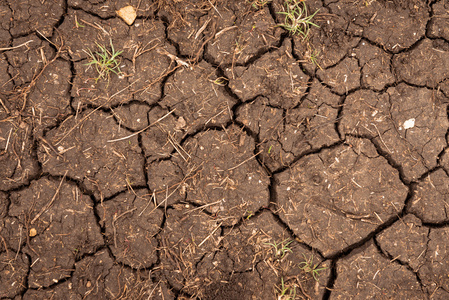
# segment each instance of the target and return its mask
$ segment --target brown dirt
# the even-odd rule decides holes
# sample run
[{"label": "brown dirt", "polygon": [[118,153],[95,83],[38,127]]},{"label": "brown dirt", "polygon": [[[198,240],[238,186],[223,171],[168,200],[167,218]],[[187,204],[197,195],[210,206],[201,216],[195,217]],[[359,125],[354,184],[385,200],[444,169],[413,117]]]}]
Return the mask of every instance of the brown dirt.
[{"label": "brown dirt", "polygon": [[[449,3],[444,0],[337,0],[305,0],[310,14],[318,10],[307,38],[291,35],[278,24],[284,22],[285,0],[186,1],[182,0],[0,0],[0,299],[369,299],[449,299],[449,177],[448,114],[449,92]],[[99,79],[88,53],[98,51],[98,44],[110,50],[122,51],[117,60],[121,73]],[[137,8],[137,20],[129,27],[115,12],[127,5]]]}]

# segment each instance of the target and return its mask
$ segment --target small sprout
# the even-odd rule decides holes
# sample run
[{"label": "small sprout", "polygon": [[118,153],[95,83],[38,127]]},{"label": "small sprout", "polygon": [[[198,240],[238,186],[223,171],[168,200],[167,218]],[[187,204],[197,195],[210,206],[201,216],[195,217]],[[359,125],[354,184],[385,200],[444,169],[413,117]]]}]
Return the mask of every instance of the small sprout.
[{"label": "small sprout", "polygon": [[235,43],[234,53],[237,55],[243,52],[246,47],[247,46],[245,46],[240,43],[241,35],[238,40]]},{"label": "small sprout", "polygon": [[298,0],[286,0],[285,4],[287,12],[278,12],[278,14],[285,15],[285,19],[283,24],[279,24],[278,26],[282,27],[293,35],[297,34],[303,36],[303,40],[307,38],[310,30],[310,26],[314,26],[319,28],[319,26],[313,23],[312,20],[319,10],[315,11],[312,15],[308,15],[307,7],[304,1]]},{"label": "small sprout", "polygon": [[277,300],[294,300],[296,296],[296,286],[290,287],[292,286],[286,286],[284,283],[283,277],[281,277],[281,287],[276,287],[276,290],[277,288],[279,294],[277,298]]},{"label": "small sprout", "polygon": [[270,154],[272,149],[273,145],[271,145],[268,150],[268,154]]},{"label": "small sprout", "polygon": [[318,50],[312,50],[310,51],[309,52],[309,60],[310,60],[312,64],[316,65],[318,68],[322,70],[322,69],[317,60],[318,60],[318,55],[319,57],[320,51]]},{"label": "small sprout", "polygon": [[261,9],[270,2],[273,0],[249,0],[249,2],[252,6],[254,8],[257,10]]},{"label": "small sprout", "polygon": [[88,51],[82,50],[89,55],[90,61],[86,65],[90,66],[91,65],[95,66],[98,76],[96,79],[96,83],[100,78],[109,80],[111,72],[119,76],[123,75],[119,67],[120,61],[117,57],[124,51],[118,51],[116,52],[112,43],[110,39],[111,51],[107,50],[106,47],[96,43],[100,51],[93,54],[89,48]]},{"label": "small sprout", "polygon": [[315,263],[317,264],[313,265],[313,253],[309,259],[308,260],[304,254],[303,255],[305,260],[304,261],[299,263],[299,268],[303,270],[304,272],[308,273],[312,273],[313,278],[317,281],[318,281],[319,273],[321,271],[327,269],[327,267],[317,268],[319,264],[320,263]]},{"label": "small sprout", "polygon": [[75,24],[76,28],[82,28],[86,26],[80,24],[77,19],[77,17],[75,14]]},{"label": "small sprout", "polygon": [[225,86],[227,84],[228,80],[227,78],[223,77],[219,77],[213,81],[212,82],[217,85],[221,86]]},{"label": "small sprout", "polygon": [[281,258],[283,258],[286,254],[288,252],[293,253],[291,249],[287,246],[289,245],[294,241],[292,240],[287,239],[278,244],[278,243],[275,242],[273,243],[265,243],[268,245],[272,246],[275,250],[275,255]]}]

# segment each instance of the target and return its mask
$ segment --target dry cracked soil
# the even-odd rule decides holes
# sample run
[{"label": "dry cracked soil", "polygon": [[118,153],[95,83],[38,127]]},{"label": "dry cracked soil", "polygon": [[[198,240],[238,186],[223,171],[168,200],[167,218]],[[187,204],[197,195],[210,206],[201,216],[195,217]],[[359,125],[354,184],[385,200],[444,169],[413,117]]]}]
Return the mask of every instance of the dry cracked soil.
[{"label": "dry cracked soil", "polygon": [[[271,0],[0,0],[0,299],[400,299],[449,299],[449,149],[448,145],[449,61],[449,0]],[[312,18],[307,38],[285,30],[286,12],[305,7]],[[115,11],[131,5],[137,16],[131,26],[124,22]],[[100,54],[104,54],[103,66],[109,58],[109,69],[102,69]]]}]

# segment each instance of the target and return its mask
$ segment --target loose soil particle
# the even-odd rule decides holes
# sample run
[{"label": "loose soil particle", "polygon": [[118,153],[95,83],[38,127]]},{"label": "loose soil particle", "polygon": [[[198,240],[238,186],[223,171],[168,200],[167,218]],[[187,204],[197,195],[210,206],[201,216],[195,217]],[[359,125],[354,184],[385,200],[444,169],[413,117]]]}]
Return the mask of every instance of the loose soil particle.
[{"label": "loose soil particle", "polygon": [[147,1],[131,0],[117,0],[111,1],[85,0],[67,0],[68,6],[77,9],[77,11],[83,10],[104,19],[111,18],[116,16],[116,11],[125,6],[130,5],[137,9],[137,13],[138,17],[148,17],[152,15],[156,6],[151,0]]}]

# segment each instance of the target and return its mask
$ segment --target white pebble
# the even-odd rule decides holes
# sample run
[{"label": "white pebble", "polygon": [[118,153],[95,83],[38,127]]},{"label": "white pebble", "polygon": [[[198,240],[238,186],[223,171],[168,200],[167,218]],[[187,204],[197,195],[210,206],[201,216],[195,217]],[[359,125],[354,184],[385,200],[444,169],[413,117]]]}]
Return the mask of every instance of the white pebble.
[{"label": "white pebble", "polygon": [[413,118],[410,119],[405,121],[403,125],[404,130],[405,129],[409,129],[414,127],[415,123],[415,119]]}]

